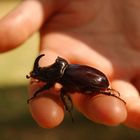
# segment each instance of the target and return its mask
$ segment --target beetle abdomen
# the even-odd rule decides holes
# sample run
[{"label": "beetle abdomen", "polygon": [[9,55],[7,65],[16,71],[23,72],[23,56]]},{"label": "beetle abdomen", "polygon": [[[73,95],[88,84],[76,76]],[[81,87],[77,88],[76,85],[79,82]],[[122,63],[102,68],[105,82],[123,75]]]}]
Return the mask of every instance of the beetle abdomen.
[{"label": "beetle abdomen", "polygon": [[65,71],[65,73],[61,80],[62,80],[62,84],[63,86],[68,88],[69,85],[72,88],[68,90],[74,89],[72,90],[77,90],[79,89],[81,91],[93,91],[98,89],[102,90],[100,89],[106,89],[109,85],[109,83],[107,77],[100,71],[94,68],[88,66],[75,64],[71,64]]}]

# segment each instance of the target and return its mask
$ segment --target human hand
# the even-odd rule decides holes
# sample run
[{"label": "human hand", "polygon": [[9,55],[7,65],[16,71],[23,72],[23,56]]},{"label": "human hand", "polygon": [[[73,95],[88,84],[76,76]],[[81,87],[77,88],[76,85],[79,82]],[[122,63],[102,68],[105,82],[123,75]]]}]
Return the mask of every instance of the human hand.
[{"label": "human hand", "polygon": [[[1,37],[0,48],[1,52],[11,49],[20,44],[36,31],[40,29],[41,40],[40,47],[40,53],[44,53],[47,55],[41,61],[41,65],[44,66],[53,63],[56,57],[60,56],[67,59],[71,63],[85,64],[99,69],[105,73],[109,78],[111,83],[111,87],[120,92],[121,96],[126,102],[126,106],[119,100],[110,96],[100,95],[90,98],[81,94],[76,93],[72,95],[72,99],[76,108],[88,118],[93,121],[95,121],[109,125],[116,125],[122,122],[130,127],[140,129],[140,124],[139,122],[140,114],[139,110],[140,106],[139,90],[140,92],[140,65],[139,61],[140,57],[140,50],[138,38],[139,34],[138,16],[140,16],[134,12],[137,10],[137,6],[134,10],[129,4],[130,1],[112,1],[106,2],[97,0],[93,1],[88,0],[86,1],[82,1],[74,0],[70,2],[66,0],[57,1],[49,0],[44,1],[30,0],[22,3],[19,7],[12,12],[6,17],[0,21],[0,39]],[[43,127],[52,128],[60,124],[64,116],[64,110],[58,94],[58,88],[51,90],[46,94],[48,96],[43,96],[34,100],[30,104],[30,110],[35,120]],[[32,96],[35,90],[41,86],[40,84],[32,84],[30,90],[30,96]],[[137,2],[132,1],[133,5],[137,5]]]}]

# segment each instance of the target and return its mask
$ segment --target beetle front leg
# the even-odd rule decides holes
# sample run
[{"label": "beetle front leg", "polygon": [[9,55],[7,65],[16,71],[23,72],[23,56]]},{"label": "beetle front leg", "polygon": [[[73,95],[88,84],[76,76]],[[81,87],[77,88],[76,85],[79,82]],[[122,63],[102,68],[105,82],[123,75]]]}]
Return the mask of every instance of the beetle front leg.
[{"label": "beetle front leg", "polygon": [[36,91],[31,98],[28,99],[27,102],[28,103],[35,98],[36,98],[39,93],[46,90],[50,89],[54,84],[47,84],[45,85]]},{"label": "beetle front leg", "polygon": [[72,114],[72,112],[71,112],[73,108],[73,104],[71,99],[69,95],[68,95],[66,90],[63,88],[61,88],[61,91],[60,96],[66,110],[67,111],[68,111],[72,119],[72,123],[74,120]]}]

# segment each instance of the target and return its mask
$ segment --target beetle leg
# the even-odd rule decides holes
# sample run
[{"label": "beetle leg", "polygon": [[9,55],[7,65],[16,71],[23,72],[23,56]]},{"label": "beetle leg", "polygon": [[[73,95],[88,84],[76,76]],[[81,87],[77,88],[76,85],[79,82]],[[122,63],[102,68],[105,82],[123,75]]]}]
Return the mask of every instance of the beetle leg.
[{"label": "beetle leg", "polygon": [[[119,99],[120,100],[124,102],[125,105],[127,103],[122,99],[114,94],[110,93],[112,92],[100,91],[101,94],[106,94],[104,95],[112,96]],[[118,92],[117,91],[117,93],[118,93]]]},{"label": "beetle leg", "polygon": [[110,88],[107,89],[108,92],[112,92],[117,93],[120,98],[120,94],[117,90]]},{"label": "beetle leg", "polygon": [[35,98],[36,98],[39,93],[46,90],[50,89],[53,85],[54,84],[47,84],[45,85],[36,91],[31,98],[28,99],[27,102],[28,103]]},{"label": "beetle leg", "polygon": [[61,91],[60,96],[66,110],[67,111],[68,111],[72,119],[72,122],[74,122],[74,118],[73,118],[72,114],[71,110],[72,112],[73,106],[72,101],[70,97],[67,93],[67,91],[63,88],[61,88]]}]

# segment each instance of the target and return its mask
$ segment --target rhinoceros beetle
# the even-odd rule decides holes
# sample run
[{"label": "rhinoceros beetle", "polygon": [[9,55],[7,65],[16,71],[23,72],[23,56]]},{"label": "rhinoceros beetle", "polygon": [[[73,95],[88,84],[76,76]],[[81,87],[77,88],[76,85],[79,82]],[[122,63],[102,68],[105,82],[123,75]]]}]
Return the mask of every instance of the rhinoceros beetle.
[{"label": "rhinoceros beetle", "polygon": [[[40,67],[39,64],[39,60],[46,54],[40,54],[36,59],[34,63],[33,71],[31,71],[29,77],[28,75],[25,77],[29,78],[31,77],[32,78],[42,82],[46,83],[44,86],[37,90],[31,98],[27,100],[28,103],[33,99],[41,92],[47,90],[48,90],[53,87],[56,83],[58,83],[62,85],[62,87],[60,91],[60,96],[62,101],[64,105],[66,110],[71,114],[72,106],[72,101],[68,93],[71,93],[78,92],[82,94],[91,95],[97,94],[99,93],[104,94],[109,96],[113,96],[119,99],[125,103],[125,101],[118,96],[120,96],[119,92],[113,89],[109,88],[109,82],[105,74],[98,70],[92,67],[85,65],[74,64],[70,64],[64,59],[60,57],[58,57],[52,65],[44,67]],[[115,91],[118,95],[114,94]]]}]

